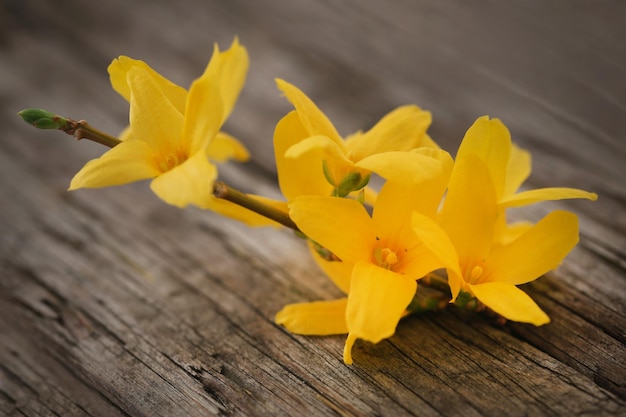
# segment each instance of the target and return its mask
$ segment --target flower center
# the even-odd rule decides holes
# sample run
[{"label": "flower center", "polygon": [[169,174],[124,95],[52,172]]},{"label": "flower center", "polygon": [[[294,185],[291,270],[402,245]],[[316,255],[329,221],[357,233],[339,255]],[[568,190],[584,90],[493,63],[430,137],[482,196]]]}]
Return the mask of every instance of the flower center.
[{"label": "flower center", "polygon": [[395,251],[389,248],[385,247],[386,248],[375,248],[373,253],[376,264],[381,267],[387,269],[392,270],[394,266],[400,261]]},{"label": "flower center", "polygon": [[479,265],[476,265],[470,270],[469,275],[467,282],[475,285],[481,283],[481,282],[485,277],[483,267]]},{"label": "flower center", "polygon": [[157,155],[157,163],[159,170],[163,173],[167,172],[184,162],[187,158],[184,152],[180,151],[176,151],[163,154]]}]

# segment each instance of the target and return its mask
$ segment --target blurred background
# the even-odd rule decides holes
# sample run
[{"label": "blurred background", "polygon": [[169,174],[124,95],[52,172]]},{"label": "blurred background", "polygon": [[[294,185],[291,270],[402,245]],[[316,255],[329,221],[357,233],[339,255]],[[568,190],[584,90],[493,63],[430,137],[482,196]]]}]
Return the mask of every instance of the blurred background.
[{"label": "blurred background", "polygon": [[[536,182],[548,177],[551,182],[597,189],[602,183],[595,175],[618,175],[618,160],[623,160],[626,125],[626,3],[620,0],[532,1],[408,1],[382,2],[374,0],[278,1],[226,1],[182,0],[174,6],[170,1],[3,0],[0,7],[0,89],[2,110],[6,116],[24,107],[41,107],[91,123],[115,134],[127,121],[127,104],[110,89],[106,68],[112,59],[121,54],[144,60],[163,75],[187,88],[209,60],[214,42],[226,49],[236,35],[249,50],[252,62],[246,87],[226,129],[251,147],[255,164],[269,174],[273,173],[272,133],[275,122],[291,108],[275,87],[274,78],[281,77],[299,86],[318,104],[344,135],[359,129],[368,129],[389,110],[411,102],[433,112],[432,136],[451,154],[474,119],[485,114],[502,119],[522,146],[546,150],[535,160]],[[588,148],[598,146],[594,161],[588,158]]]}]

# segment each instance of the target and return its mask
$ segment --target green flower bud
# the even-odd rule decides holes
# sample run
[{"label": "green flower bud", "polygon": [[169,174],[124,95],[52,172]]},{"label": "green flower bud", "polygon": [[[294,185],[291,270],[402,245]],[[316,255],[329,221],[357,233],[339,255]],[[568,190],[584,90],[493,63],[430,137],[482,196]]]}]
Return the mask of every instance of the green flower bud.
[{"label": "green flower bud", "polygon": [[25,109],[17,113],[26,123],[41,129],[65,129],[68,123],[68,120],[62,117],[48,111],[40,109]]}]

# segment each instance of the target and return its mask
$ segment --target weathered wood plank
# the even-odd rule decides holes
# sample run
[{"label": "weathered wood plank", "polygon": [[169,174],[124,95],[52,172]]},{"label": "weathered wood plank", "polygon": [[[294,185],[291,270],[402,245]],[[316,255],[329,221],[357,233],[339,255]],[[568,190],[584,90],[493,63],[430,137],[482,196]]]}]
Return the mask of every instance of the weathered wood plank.
[{"label": "weathered wood plank", "polygon": [[[410,2],[385,5],[374,1],[347,1],[339,3],[227,2],[190,1],[181,6],[155,1],[46,2],[5,2],[0,8],[0,110],[0,198],[0,413],[8,415],[120,416],[221,415],[621,415],[626,408],[626,217],[623,179],[626,121],[625,5],[621,1],[585,2]],[[338,290],[316,270],[301,242],[285,230],[251,230],[203,211],[165,207],[143,184],[93,191],[65,192],[69,180],[85,161],[103,151],[98,146],[27,128],[13,114],[23,107],[38,106],[87,120],[112,133],[124,127],[128,107],[109,87],[105,68],[120,53],[143,59],[172,79],[186,86],[205,66],[215,40],[226,46],[236,34],[249,49],[252,63],[249,81],[227,128],[248,144],[256,160],[249,167],[228,167],[222,172],[233,184],[275,197],[271,140],[274,124],[290,107],[275,89],[273,77],[283,77],[307,91],[344,133],[369,127],[386,112],[400,104],[416,103],[434,112],[433,136],[452,151],[473,119],[484,113],[504,119],[516,141],[533,152],[535,169],[529,186],[575,186],[599,192],[600,201],[548,203],[523,209],[523,215],[536,219],[555,207],[573,210],[581,217],[581,244],[559,269],[526,288],[552,318],[552,324],[538,328],[516,324],[496,328],[485,318],[453,311],[404,319],[394,337],[377,345],[357,342],[354,366],[341,363],[342,337],[315,338],[292,335],[273,323],[273,316],[285,303],[339,297]]]}]

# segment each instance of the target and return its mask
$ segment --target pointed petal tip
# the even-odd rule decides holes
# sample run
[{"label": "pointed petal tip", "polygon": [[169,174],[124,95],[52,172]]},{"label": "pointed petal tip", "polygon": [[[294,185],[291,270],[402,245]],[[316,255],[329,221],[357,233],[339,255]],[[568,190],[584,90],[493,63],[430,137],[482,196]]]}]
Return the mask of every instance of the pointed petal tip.
[{"label": "pointed petal tip", "polygon": [[353,361],[351,353],[352,348],[356,340],[356,336],[350,333],[347,338],[345,342],[343,353],[343,360],[346,365],[352,365]]}]

